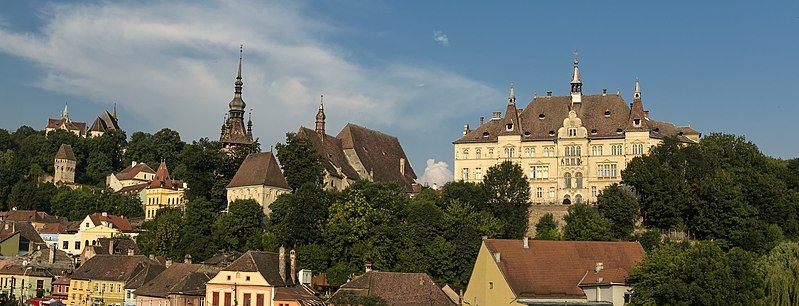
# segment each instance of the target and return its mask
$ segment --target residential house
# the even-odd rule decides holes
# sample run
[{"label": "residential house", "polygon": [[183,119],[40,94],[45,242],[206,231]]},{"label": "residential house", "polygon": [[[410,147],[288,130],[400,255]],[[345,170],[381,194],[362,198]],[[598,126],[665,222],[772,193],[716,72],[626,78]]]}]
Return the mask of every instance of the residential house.
[{"label": "residential house", "polygon": [[[117,192],[126,187],[141,185],[142,189],[147,186],[145,184],[150,182],[155,176],[156,172],[145,163],[138,163],[134,160],[131,165],[118,173],[109,175],[106,179],[106,185],[114,191]],[[131,190],[136,188],[127,188]]]},{"label": "residential house", "polygon": [[161,273],[156,277],[138,288],[135,292],[137,306],[150,306],[154,305],[169,306],[201,306],[205,305],[205,284],[214,277],[218,271],[218,268],[211,267],[200,264],[192,264],[188,256],[184,263],[174,263],[170,265]]},{"label": "residential house", "polygon": [[[16,221],[8,221],[0,223],[0,253],[4,256],[24,255],[47,246],[30,222]],[[15,237],[14,232],[19,233],[18,237]]]},{"label": "residential house", "polygon": [[181,210],[185,210],[186,200],[184,197],[185,193],[186,185],[183,181],[171,179],[166,163],[162,161],[158,168],[154,177],[143,190],[142,202],[145,214],[145,220],[151,220],[155,218],[157,211],[163,208],[177,208]]},{"label": "residential house", "polygon": [[96,245],[99,238],[109,238],[123,236],[135,237],[138,233],[133,227],[128,220],[121,216],[117,216],[111,215],[105,212],[100,213],[94,213],[89,215],[80,222],[77,229],[72,228],[68,228],[66,233],[59,234],[59,248],[64,251],[72,255],[80,255],[83,251],[84,247],[88,245]]},{"label": "residential house", "polygon": [[226,187],[228,205],[235,200],[246,199],[252,199],[262,206],[263,210],[266,215],[270,214],[269,204],[276,200],[278,196],[291,192],[291,188],[288,184],[272,152],[261,152],[249,154],[242,163],[231,181]]},{"label": "residential house", "polygon": [[65,274],[55,280],[52,284],[52,293],[51,295],[53,299],[59,300],[63,302],[67,300],[69,292],[69,288],[71,280],[71,274]]},{"label": "residential house", "polygon": [[296,257],[293,249],[287,257],[285,249],[281,247],[279,253],[249,251],[222,270],[206,284],[206,305],[213,306],[247,305],[256,306],[293,305],[312,305],[323,302],[314,295],[307,294],[302,290],[290,289],[296,287]]},{"label": "residential house", "polygon": [[332,303],[338,297],[349,294],[356,296],[374,296],[379,297],[385,301],[391,306],[412,305],[431,305],[452,306],[456,305],[433,281],[431,277],[424,273],[407,273],[393,272],[367,271],[366,273],[353,279],[340,287],[331,297],[327,302]]},{"label": "residential house", "polygon": [[58,250],[54,245],[49,247],[42,247],[26,255],[17,257],[16,263],[20,265],[33,265],[37,267],[48,269],[54,276],[58,277],[62,275],[72,273],[75,267],[75,261],[72,256],[62,250]]},{"label": "residential house", "polygon": [[240,257],[242,256],[242,253],[235,251],[222,251],[217,253],[210,258],[202,262],[203,265],[210,266],[218,267],[219,269],[227,267]]},{"label": "residential house", "polygon": [[36,266],[26,265],[9,264],[0,268],[0,298],[17,299],[24,301],[29,298],[46,296],[51,294],[53,275],[48,269]]},{"label": "residential house", "polygon": [[18,256],[20,249],[20,241],[21,237],[20,232],[11,230],[7,230],[3,229],[5,230],[0,231],[0,257],[9,257]]},{"label": "residential house", "polygon": [[135,290],[155,277],[165,269],[163,265],[157,261],[141,255],[130,256],[126,255],[96,255],[81,265],[71,276],[69,295],[65,304],[85,306],[93,305],[118,306],[126,305],[131,306],[135,305]]},{"label": "residential house", "polygon": [[97,239],[97,243],[94,245],[88,245],[84,247],[84,249],[79,258],[81,262],[85,262],[96,255],[142,255],[135,240],[125,237],[114,237],[112,238],[101,238]]},{"label": "residential house", "polygon": [[484,239],[480,248],[469,283],[463,298],[464,304],[474,305],[622,305],[629,299],[630,287],[626,285],[625,278],[630,270],[640,262],[645,254],[639,242],[551,241],[525,239],[516,240],[504,239]]},{"label": "residential house", "polygon": [[50,215],[43,211],[29,210],[23,210],[14,209],[4,212],[0,212],[0,222],[10,221],[19,222],[26,222],[31,224],[37,232],[41,231],[46,225],[53,223],[60,223],[62,224],[68,222],[66,218]]}]

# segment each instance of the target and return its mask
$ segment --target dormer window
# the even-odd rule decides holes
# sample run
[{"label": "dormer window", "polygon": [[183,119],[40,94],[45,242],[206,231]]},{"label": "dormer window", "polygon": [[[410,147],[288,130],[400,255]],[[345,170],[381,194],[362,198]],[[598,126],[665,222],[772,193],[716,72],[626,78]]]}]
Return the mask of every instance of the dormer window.
[{"label": "dormer window", "polygon": [[538,118],[541,120],[545,119],[545,115],[542,113],[540,114],[539,114]]},{"label": "dormer window", "polygon": [[555,131],[549,131],[549,136],[555,136]]},{"label": "dormer window", "polygon": [[606,109],[604,113],[605,118],[606,117],[610,117],[611,113],[612,112],[608,109]]},{"label": "dormer window", "polygon": [[531,135],[532,134],[528,131],[525,131],[524,133],[524,137],[530,137]]},{"label": "dormer window", "polygon": [[485,131],[487,132],[483,132],[482,135],[483,138],[488,138],[489,134],[489,132]]},{"label": "dormer window", "polygon": [[655,133],[659,133],[659,128],[655,128],[654,131]]},{"label": "dormer window", "polygon": [[504,127],[506,127],[506,131],[512,131],[513,129],[513,123],[509,123]]},{"label": "dormer window", "polygon": [[619,129],[616,130],[616,132],[619,136],[620,135],[623,133],[623,130],[619,128]]},{"label": "dormer window", "polygon": [[591,132],[592,135],[596,135],[597,134],[597,130],[596,129],[592,129]]},{"label": "dormer window", "polygon": [[641,125],[641,119],[634,119],[633,121],[633,125],[636,127],[640,127]]}]

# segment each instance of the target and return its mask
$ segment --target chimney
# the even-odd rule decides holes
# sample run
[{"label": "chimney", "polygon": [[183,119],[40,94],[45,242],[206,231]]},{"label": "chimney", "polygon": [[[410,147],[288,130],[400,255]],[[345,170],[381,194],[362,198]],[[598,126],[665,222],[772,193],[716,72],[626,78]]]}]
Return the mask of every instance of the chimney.
[{"label": "chimney", "polygon": [[107,217],[108,215],[108,213],[107,212],[103,212],[100,214],[104,217]]},{"label": "chimney", "polygon": [[108,254],[110,255],[114,255],[114,239],[109,239]]},{"label": "chimney", "polygon": [[529,239],[526,235],[523,239],[523,248],[525,249],[529,249]]},{"label": "chimney", "polygon": [[546,93],[546,97],[552,97],[552,91],[550,90],[549,89]]},{"label": "chimney", "polygon": [[647,120],[649,117],[649,110],[644,110],[644,116]]},{"label": "chimney", "polygon": [[169,268],[173,263],[174,262],[170,259],[167,259],[165,263],[165,268]]},{"label": "chimney", "polygon": [[403,176],[405,175],[405,164],[406,162],[405,158],[400,158],[399,163],[400,174]]},{"label": "chimney", "polygon": [[48,262],[51,264],[53,264],[55,260],[55,256],[56,250],[55,244],[51,244],[49,247],[49,251]]},{"label": "chimney", "polygon": [[496,262],[499,263],[501,260],[501,256],[500,252],[495,252],[497,253],[493,253],[493,256]]},{"label": "chimney", "polygon": [[155,255],[154,254],[150,254],[149,257],[150,260],[154,260],[155,259]]},{"label": "chimney", "polygon": [[184,257],[184,263],[189,264],[193,263],[192,262],[192,258],[190,254],[186,254]]},{"label": "chimney", "polygon": [[136,161],[132,161],[131,166],[132,167],[136,166],[137,164],[137,162]]},{"label": "chimney", "polygon": [[607,88],[603,88],[602,93],[603,96],[606,96],[607,94]]},{"label": "chimney", "polygon": [[127,254],[129,256],[134,256],[135,254],[133,249],[128,249]]},{"label": "chimney", "polygon": [[295,284],[297,283],[296,260],[296,253],[294,249],[290,250],[290,270],[292,283]]},{"label": "chimney", "polygon": [[492,113],[492,120],[497,120],[501,119],[501,113],[502,112],[496,111]]},{"label": "chimney", "polygon": [[601,262],[597,262],[595,265],[595,269],[594,269],[596,273],[600,272],[603,268],[603,263]]},{"label": "chimney", "polygon": [[484,123],[484,121],[485,117],[481,116],[479,120],[480,125],[481,127]]},{"label": "chimney", "polygon": [[372,264],[370,262],[366,262],[365,265],[365,273],[371,272],[373,270],[372,268]]},{"label": "chimney", "polygon": [[282,245],[279,249],[279,273],[284,282],[286,281],[286,270],[285,253],[285,249]]}]

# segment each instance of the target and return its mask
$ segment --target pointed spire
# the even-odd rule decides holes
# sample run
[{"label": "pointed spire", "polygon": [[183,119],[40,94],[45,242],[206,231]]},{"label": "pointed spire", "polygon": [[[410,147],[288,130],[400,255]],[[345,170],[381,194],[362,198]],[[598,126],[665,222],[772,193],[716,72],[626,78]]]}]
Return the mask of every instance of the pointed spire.
[{"label": "pointed spire", "polygon": [[114,119],[116,120],[117,118],[117,104],[118,103],[114,102],[113,107],[113,114],[112,114]]},{"label": "pointed spire", "polygon": [[573,74],[572,79],[570,83],[571,87],[572,104],[581,103],[582,85],[579,68],[579,61],[577,57],[578,54],[576,50],[575,52],[573,52],[574,56],[573,67]]},{"label": "pointed spire", "polygon": [[634,85],[634,100],[640,100],[641,98],[641,91],[638,77],[636,77]]},{"label": "pointed spire", "polygon": [[515,104],[516,98],[515,93],[514,84],[512,81],[510,84],[508,100],[508,104]]},{"label": "pointed spire", "polygon": [[63,111],[62,112],[62,119],[67,119],[68,122],[69,120],[69,114],[68,107],[68,103],[65,103],[65,106]]},{"label": "pointed spire", "polygon": [[235,85],[234,98],[229,104],[230,110],[241,111],[237,117],[243,118],[243,112],[246,106],[242,98],[242,89],[243,85],[242,76],[243,47],[242,44],[240,47],[240,55],[237,74],[236,80],[234,84]]},{"label": "pointed spire", "polygon": [[315,131],[320,135],[322,136],[322,140],[324,140],[325,130],[325,122],[326,116],[324,112],[324,95],[320,95],[320,104],[316,117],[315,127]]}]

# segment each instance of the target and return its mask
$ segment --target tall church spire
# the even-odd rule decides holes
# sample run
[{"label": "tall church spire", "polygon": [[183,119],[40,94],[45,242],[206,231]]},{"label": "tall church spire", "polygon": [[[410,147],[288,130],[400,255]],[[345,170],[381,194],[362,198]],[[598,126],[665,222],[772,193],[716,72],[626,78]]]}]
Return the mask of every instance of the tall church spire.
[{"label": "tall church spire", "polygon": [[325,122],[326,116],[324,112],[324,106],[323,95],[321,95],[320,98],[320,104],[316,117],[316,121],[315,130],[322,138],[324,141],[325,131]]},{"label": "tall church spire", "polygon": [[249,145],[253,143],[251,114],[248,121],[245,124],[245,114],[246,104],[242,97],[242,90],[243,84],[242,77],[243,55],[243,45],[240,46],[240,54],[235,84],[234,98],[229,103],[229,108],[227,116],[222,126],[221,131],[220,141],[227,147],[239,145]]},{"label": "tall church spire", "polygon": [[234,98],[229,104],[231,111],[235,110],[242,111],[242,116],[246,105],[242,98],[242,89],[243,85],[242,76],[242,71],[243,49],[243,44],[240,47],[240,55],[236,80],[235,85]]},{"label": "tall church spire", "polygon": [[575,50],[574,55],[573,68],[573,72],[572,79],[570,83],[571,87],[572,104],[581,103],[582,87],[582,83],[579,68],[579,61],[577,57],[577,53]]},{"label": "tall church spire", "polygon": [[65,120],[69,121],[69,116],[68,105],[66,102],[65,105],[63,112],[62,110],[62,119],[67,119]]},{"label": "tall church spire", "polygon": [[512,82],[511,82],[509,90],[508,103],[509,104],[515,104],[516,99],[514,87],[514,83]]}]

